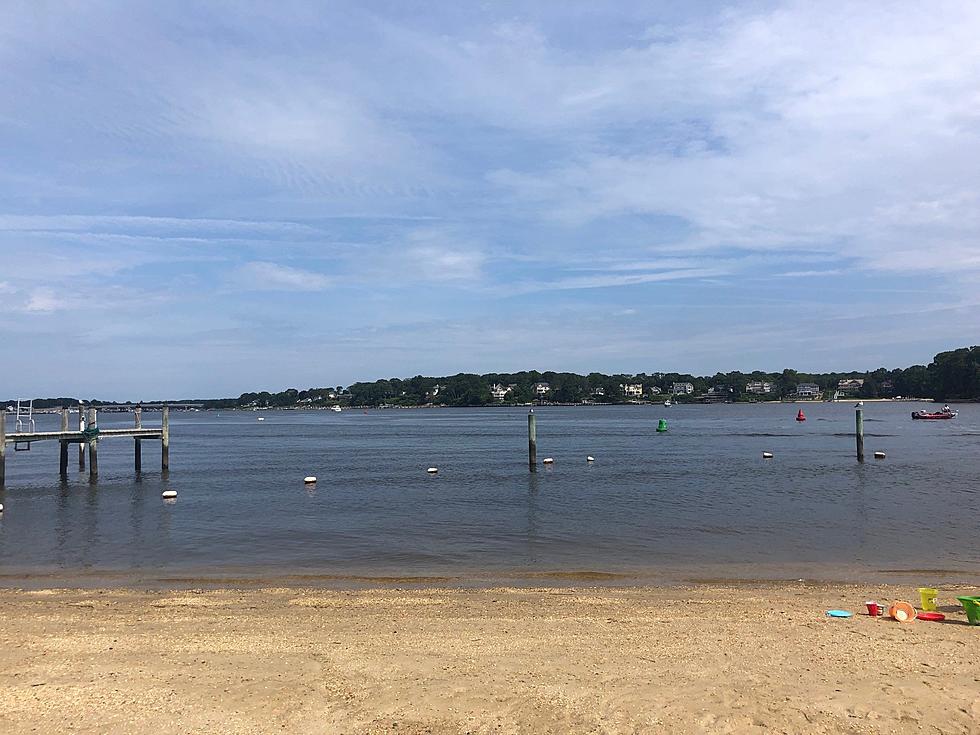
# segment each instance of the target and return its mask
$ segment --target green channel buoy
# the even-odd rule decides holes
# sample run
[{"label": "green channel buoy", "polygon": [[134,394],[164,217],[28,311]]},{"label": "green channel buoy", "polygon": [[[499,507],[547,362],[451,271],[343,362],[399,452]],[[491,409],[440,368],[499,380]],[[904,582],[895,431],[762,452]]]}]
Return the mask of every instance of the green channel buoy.
[{"label": "green channel buoy", "polygon": [[667,432],[668,428],[666,419],[660,419],[656,431],[659,432]]}]

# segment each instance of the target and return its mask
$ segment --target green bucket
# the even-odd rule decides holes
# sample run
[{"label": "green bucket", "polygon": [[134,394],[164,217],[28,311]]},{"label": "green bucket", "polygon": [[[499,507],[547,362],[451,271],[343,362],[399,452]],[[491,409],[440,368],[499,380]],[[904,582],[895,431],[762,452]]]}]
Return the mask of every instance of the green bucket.
[{"label": "green bucket", "polygon": [[656,431],[659,432],[664,432],[668,431],[668,427],[666,419],[660,419]]},{"label": "green bucket", "polygon": [[956,598],[964,607],[970,625],[980,625],[980,596],[962,596]]}]

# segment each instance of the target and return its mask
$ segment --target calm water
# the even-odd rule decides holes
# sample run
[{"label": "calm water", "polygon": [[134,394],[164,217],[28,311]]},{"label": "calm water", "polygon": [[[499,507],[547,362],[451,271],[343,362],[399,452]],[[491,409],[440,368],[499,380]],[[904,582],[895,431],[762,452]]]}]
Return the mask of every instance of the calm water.
[{"label": "calm water", "polygon": [[[172,417],[171,475],[164,480],[159,473],[159,442],[145,442],[142,479],[132,475],[132,440],[108,439],[100,444],[100,479],[94,486],[78,471],[74,446],[69,482],[58,482],[57,443],[38,443],[30,453],[8,453],[7,489],[0,497],[6,509],[0,520],[0,572],[10,584],[26,573],[53,573],[70,579],[124,573],[131,578],[252,575],[517,575],[548,571],[590,570],[660,576],[827,576],[864,579],[907,570],[936,570],[916,577],[980,579],[980,405],[962,405],[959,419],[947,422],[912,422],[908,413],[919,405],[874,403],[865,406],[868,462],[854,462],[853,404],[805,404],[808,422],[796,423],[796,405],[538,408],[539,458],[554,457],[555,463],[530,476],[526,466],[526,409],[459,409],[328,412],[178,413]],[[106,414],[99,418],[102,428],[131,425],[130,415]],[[59,417],[43,416],[37,429],[57,429]],[[177,502],[161,501],[161,490],[178,489]],[[660,417],[669,419],[669,433],[655,433]],[[302,484],[308,473],[320,478],[314,489]],[[887,451],[885,461],[870,460],[872,450]],[[160,414],[146,413],[145,425],[157,424]],[[775,460],[763,461],[762,450],[775,452]]]}]

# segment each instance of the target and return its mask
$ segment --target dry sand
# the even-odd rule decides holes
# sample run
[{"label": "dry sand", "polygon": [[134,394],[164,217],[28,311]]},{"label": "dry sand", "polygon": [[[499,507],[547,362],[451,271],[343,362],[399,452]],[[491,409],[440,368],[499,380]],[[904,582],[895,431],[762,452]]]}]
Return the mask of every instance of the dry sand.
[{"label": "dry sand", "polygon": [[[980,627],[967,626],[961,610],[950,614],[950,622],[902,624],[859,616],[846,621],[825,618],[826,608],[862,609],[866,597],[914,599],[911,588],[792,584],[736,584],[654,588],[501,588],[470,590],[331,590],[285,589],[191,591],[75,590],[1,591],[0,733],[639,733],[980,733]],[[941,604],[951,604],[962,591],[949,587],[941,592]]]}]

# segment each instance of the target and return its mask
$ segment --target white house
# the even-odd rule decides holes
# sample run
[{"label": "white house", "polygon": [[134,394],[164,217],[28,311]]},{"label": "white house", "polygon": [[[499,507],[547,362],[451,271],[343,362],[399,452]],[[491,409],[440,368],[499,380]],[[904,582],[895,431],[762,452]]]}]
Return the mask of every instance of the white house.
[{"label": "white house", "polygon": [[656,386],[653,386],[649,388],[649,392],[653,395],[658,395],[662,393],[662,392],[660,388]]},{"label": "white house", "polygon": [[801,383],[796,388],[795,397],[799,399],[805,399],[809,400],[818,399],[821,397],[821,392],[819,386],[813,383]]},{"label": "white house", "polygon": [[490,392],[493,398],[499,401],[503,401],[509,393],[513,391],[513,386],[504,386],[498,383],[491,386]]},{"label": "white house", "polygon": [[672,393],[676,395],[684,394],[688,395],[694,393],[694,387],[692,383],[688,382],[676,382],[672,384]]},{"label": "white house", "polygon": [[643,396],[643,385],[639,383],[628,383],[626,384],[620,384],[620,388],[622,389],[625,396],[638,398]]},{"label": "white house", "polygon": [[773,388],[772,383],[765,381],[751,381],[746,384],[745,392],[759,395],[770,394]]},{"label": "white house", "polygon": [[605,391],[603,387],[599,386],[592,389],[590,394],[595,397],[605,397]]},{"label": "white house", "polygon": [[539,397],[547,395],[551,390],[550,385],[545,382],[539,382],[534,384],[533,389],[535,394]]}]

